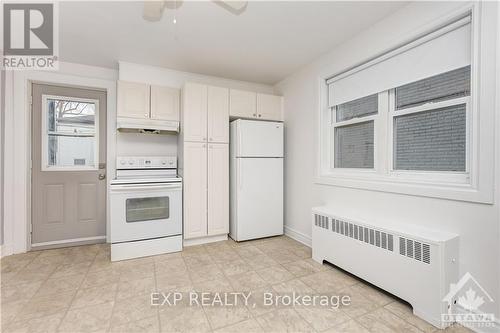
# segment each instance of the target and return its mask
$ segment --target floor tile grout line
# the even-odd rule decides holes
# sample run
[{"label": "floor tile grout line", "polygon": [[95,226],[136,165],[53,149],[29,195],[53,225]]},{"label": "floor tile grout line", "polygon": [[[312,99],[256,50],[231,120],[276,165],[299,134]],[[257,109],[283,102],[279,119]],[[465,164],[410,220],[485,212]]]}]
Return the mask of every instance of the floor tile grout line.
[{"label": "floor tile grout line", "polygon": [[[153,264],[154,268],[153,272],[155,285],[155,292],[160,292],[158,285],[157,269],[156,268],[157,263],[153,260]],[[158,332],[162,332],[162,327],[159,308],[157,308],[156,311],[156,315],[158,323]],[[150,300],[151,303],[151,298]],[[151,295],[149,296],[151,297]]]},{"label": "floor tile grout line", "polygon": [[85,279],[89,271],[92,264],[97,256],[97,253],[96,253],[93,259],[91,264],[88,266],[84,276],[78,287],[74,292],[74,294],[65,311],[64,310],[64,315],[62,316],[60,321],[58,325],[57,326],[56,331],[60,331],[59,330],[67,315],[70,310],[71,306],[73,303],[79,290]]},{"label": "floor tile grout line", "polygon": [[420,328],[415,325],[396,313],[386,308],[385,306],[390,304],[398,302],[395,300],[393,301],[388,303],[380,306],[380,307],[375,310],[378,310],[383,309],[389,312],[402,320],[408,324],[418,329],[418,330],[424,332]]},{"label": "floor tile grout line", "polygon": [[[33,300],[36,296],[36,294],[42,287],[52,276],[57,270],[60,266],[64,265],[64,261],[55,265],[54,269],[53,269],[49,275],[48,273],[45,279],[44,279],[35,293],[28,299],[27,303],[28,303]],[[9,323],[10,324],[16,323],[16,319],[19,315],[19,311]],[[29,263],[31,263],[41,255],[42,254],[40,253]],[[34,317],[30,319],[30,320],[44,317],[45,316],[42,316],[38,317]],[[42,297],[48,297],[51,295],[47,295],[45,296],[39,296]],[[65,311],[64,315],[61,320],[65,317],[66,313]],[[43,250],[40,250],[41,253]],[[76,294],[72,296],[74,297]],[[72,300],[70,303],[71,304]],[[21,309],[20,312],[22,311]]]}]

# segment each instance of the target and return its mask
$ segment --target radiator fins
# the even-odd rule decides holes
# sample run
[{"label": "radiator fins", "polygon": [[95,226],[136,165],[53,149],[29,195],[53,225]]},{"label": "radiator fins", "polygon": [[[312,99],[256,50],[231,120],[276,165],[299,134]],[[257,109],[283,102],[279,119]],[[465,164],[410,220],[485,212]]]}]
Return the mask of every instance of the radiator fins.
[{"label": "radiator fins", "polygon": [[418,241],[409,239],[403,237],[399,237],[399,243],[400,255],[408,257],[425,263],[430,265],[430,244],[422,243]]},{"label": "radiator fins", "polygon": [[[366,227],[349,222],[317,214],[314,214],[314,220],[315,226],[328,230],[347,237],[352,238],[371,245],[393,252],[394,250],[394,235],[378,230]],[[430,264],[430,245],[415,240],[399,237],[399,254],[406,257],[428,264]]]},{"label": "radiator fins", "polygon": [[329,221],[330,219],[326,216],[315,214],[315,225],[322,228],[327,229],[329,229]]},{"label": "radiator fins", "polygon": [[368,244],[390,251],[394,251],[393,247],[394,245],[394,236],[391,234],[377,230],[358,225],[354,223],[344,221],[337,219],[327,217],[326,227],[325,228],[321,222],[323,216],[315,214],[315,225],[327,229],[331,220],[331,231],[344,236],[355,239]]},{"label": "radiator fins", "polygon": [[[342,220],[321,215],[315,213],[314,218],[315,227],[316,226],[356,240],[393,252],[394,250],[394,235],[389,233],[348,222]],[[431,258],[430,245],[419,241],[410,239],[403,237],[399,237],[399,254],[406,257],[428,264],[430,264]]]}]

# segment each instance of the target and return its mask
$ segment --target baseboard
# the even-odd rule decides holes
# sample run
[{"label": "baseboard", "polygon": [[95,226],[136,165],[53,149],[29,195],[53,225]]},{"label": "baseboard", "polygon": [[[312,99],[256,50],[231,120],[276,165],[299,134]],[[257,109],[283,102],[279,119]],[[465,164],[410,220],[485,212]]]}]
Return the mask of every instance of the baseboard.
[{"label": "baseboard", "polygon": [[312,247],[312,244],[311,237],[303,233],[293,229],[287,226],[284,227],[285,231],[285,235],[309,247]]},{"label": "baseboard", "polygon": [[97,237],[92,237],[72,239],[63,240],[38,243],[31,244],[31,250],[40,250],[64,247],[86,245],[98,243],[106,243],[106,236],[95,236]]},{"label": "baseboard", "polygon": [[183,244],[183,246],[187,247],[190,246],[198,245],[210,243],[227,240],[228,239],[228,235],[227,234],[223,234],[223,235],[210,236],[197,238],[191,239],[184,239]]},{"label": "baseboard", "polygon": [[8,244],[2,244],[0,247],[0,258],[11,255],[13,254],[12,247],[7,245]]}]

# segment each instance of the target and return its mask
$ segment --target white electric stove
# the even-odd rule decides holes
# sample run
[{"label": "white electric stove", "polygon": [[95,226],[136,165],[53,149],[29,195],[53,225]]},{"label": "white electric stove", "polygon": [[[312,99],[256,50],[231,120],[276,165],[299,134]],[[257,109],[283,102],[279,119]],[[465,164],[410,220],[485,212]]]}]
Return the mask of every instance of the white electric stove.
[{"label": "white electric stove", "polygon": [[111,254],[111,260],[115,261],[178,251],[182,251],[182,179],[177,176],[177,158],[173,156],[153,156],[141,157],[119,156],[117,160],[117,177],[110,182]]}]

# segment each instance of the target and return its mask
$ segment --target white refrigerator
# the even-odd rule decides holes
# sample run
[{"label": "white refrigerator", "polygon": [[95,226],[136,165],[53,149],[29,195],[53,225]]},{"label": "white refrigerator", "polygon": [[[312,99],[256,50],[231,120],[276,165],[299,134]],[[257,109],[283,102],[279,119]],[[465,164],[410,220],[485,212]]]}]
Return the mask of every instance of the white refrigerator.
[{"label": "white refrigerator", "polygon": [[231,122],[230,131],[230,197],[230,237],[237,241],[241,241],[279,235],[283,235],[283,168],[284,140],[283,123],[278,122],[258,121],[240,119]]}]

